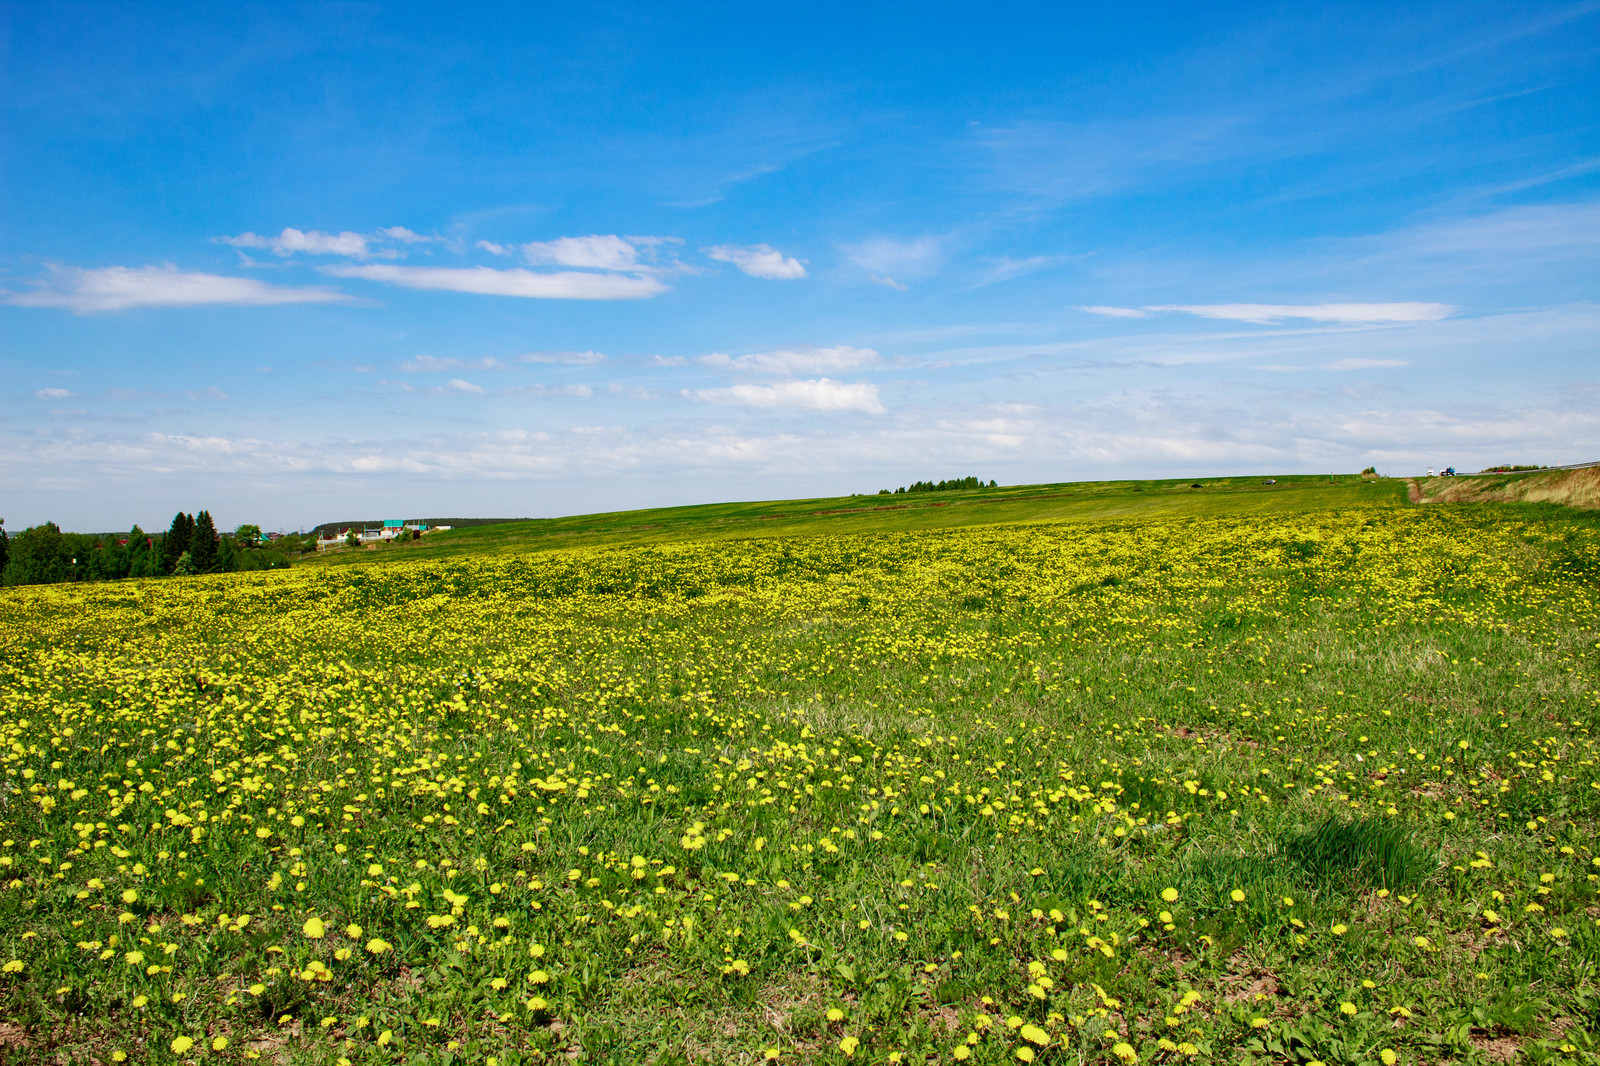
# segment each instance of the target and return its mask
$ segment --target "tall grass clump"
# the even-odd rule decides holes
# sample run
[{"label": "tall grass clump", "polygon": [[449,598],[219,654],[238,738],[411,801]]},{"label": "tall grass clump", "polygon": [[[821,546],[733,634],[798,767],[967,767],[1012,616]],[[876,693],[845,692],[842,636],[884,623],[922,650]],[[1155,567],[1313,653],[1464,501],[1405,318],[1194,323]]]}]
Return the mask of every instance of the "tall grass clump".
[{"label": "tall grass clump", "polygon": [[1279,840],[1279,852],[1297,864],[1322,887],[1356,891],[1381,888],[1392,891],[1417,888],[1434,873],[1437,865],[1433,853],[1416,841],[1412,830],[1394,822],[1363,819],[1347,821],[1331,816],[1309,829],[1287,834]]}]

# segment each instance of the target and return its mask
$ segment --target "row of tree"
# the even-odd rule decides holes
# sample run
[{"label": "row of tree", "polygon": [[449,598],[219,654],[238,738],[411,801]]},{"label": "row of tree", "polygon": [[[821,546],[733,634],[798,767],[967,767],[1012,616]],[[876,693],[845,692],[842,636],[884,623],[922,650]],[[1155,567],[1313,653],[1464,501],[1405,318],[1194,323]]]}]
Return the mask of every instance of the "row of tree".
[{"label": "row of tree", "polygon": [[208,510],[193,515],[179,512],[165,534],[148,534],[136,524],[125,536],[67,533],[51,522],[29,528],[13,537],[8,536],[0,518],[0,585],[26,585],[64,582],[95,581],[286,568],[291,554],[315,549],[315,539],[292,535],[264,545],[259,525],[244,525],[232,533],[219,534]]},{"label": "row of tree", "polygon": [[883,495],[980,489],[998,487],[998,482],[992,479],[986,483],[978,478],[970,476],[964,478],[945,480],[937,482],[925,481],[918,481],[909,486],[898,488],[892,491],[888,489],[881,489],[878,494]]}]

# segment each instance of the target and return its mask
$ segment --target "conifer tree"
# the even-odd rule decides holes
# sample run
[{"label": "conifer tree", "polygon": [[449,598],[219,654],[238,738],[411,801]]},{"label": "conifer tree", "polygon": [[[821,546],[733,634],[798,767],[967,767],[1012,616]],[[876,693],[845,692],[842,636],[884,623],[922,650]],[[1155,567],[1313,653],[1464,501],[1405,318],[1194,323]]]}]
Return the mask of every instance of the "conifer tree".
[{"label": "conifer tree", "polygon": [[201,510],[196,516],[190,537],[189,552],[195,573],[210,573],[216,568],[218,561],[218,537],[213,520],[208,510]]},{"label": "conifer tree", "polygon": [[179,558],[189,550],[194,521],[190,515],[180,512],[174,517],[168,532],[163,539],[161,546],[160,561],[160,573],[171,574]]},{"label": "conifer tree", "polygon": [[0,574],[3,574],[7,561],[9,553],[9,539],[3,524],[4,520],[0,517]]}]

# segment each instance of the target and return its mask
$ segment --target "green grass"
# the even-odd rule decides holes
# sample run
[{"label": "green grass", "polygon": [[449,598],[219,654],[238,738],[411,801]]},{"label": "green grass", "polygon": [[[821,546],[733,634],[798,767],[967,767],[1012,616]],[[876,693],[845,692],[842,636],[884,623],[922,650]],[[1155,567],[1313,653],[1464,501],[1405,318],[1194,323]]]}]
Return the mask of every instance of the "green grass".
[{"label": "green grass", "polygon": [[[647,533],[675,541],[575,550],[488,535],[346,558],[376,565],[0,591],[0,1014],[7,1061],[360,1063],[757,1063],[773,1047],[783,1063],[1008,1064],[1114,1064],[1124,1043],[1145,1063],[1477,1063],[1509,1048],[1529,1062],[1597,1061],[1600,969],[1600,523],[1576,512],[1483,505],[1406,507],[1377,486],[1305,482],[1283,494],[1094,486],[1033,497],[1040,508],[1076,501],[1078,520],[823,535],[840,516],[802,500],[781,520],[692,508]],[[636,516],[571,520],[599,537],[637,535]],[[1188,513],[1129,517],[1103,511],[1147,496]],[[964,515],[991,518],[1023,502],[973,494]],[[1379,505],[1299,509],[1321,491]],[[779,520],[812,535],[764,535]]]},{"label": "green grass", "polygon": [[696,541],[931,530],[1079,521],[1258,515],[1336,509],[1387,509],[1407,506],[1404,482],[1391,479],[1371,480],[1351,475],[1279,476],[1268,486],[1268,476],[1070,483],[1003,487],[970,491],[704,504],[503,523],[430,534],[421,541],[358,552],[328,552],[323,558],[338,565],[378,555],[438,559],[499,552],[543,551],[575,547],[669,544]]}]

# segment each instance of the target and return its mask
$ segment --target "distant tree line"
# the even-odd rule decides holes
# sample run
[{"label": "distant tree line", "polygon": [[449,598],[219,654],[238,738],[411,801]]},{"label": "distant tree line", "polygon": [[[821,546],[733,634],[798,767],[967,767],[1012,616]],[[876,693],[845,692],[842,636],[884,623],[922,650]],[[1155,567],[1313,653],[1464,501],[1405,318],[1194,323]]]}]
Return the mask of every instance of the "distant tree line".
[{"label": "distant tree line", "polygon": [[945,480],[936,483],[929,481],[918,481],[909,486],[898,488],[892,491],[888,489],[881,489],[878,494],[883,495],[980,489],[998,487],[998,482],[992,479],[986,483],[981,479],[969,476],[964,478]]},{"label": "distant tree line", "polygon": [[12,537],[7,534],[0,518],[0,586],[144,578],[287,568],[291,554],[315,550],[315,539],[292,534],[265,544],[259,525],[247,524],[230,533],[219,534],[208,510],[192,515],[179,512],[165,534],[148,534],[136,525],[126,534],[80,534],[63,532],[53,521],[31,527]]}]

